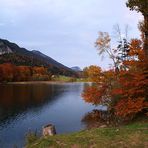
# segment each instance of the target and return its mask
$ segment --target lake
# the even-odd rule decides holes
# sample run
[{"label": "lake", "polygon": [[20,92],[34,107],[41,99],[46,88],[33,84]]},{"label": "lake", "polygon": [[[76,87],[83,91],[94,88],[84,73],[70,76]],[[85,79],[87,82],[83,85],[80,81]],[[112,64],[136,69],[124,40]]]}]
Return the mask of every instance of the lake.
[{"label": "lake", "polygon": [[22,148],[25,143],[25,136],[28,131],[38,131],[39,134],[41,134],[42,128],[45,125],[51,123],[55,125],[58,134],[64,133],[68,133],[81,130],[85,128],[85,124],[81,120],[86,114],[94,109],[92,105],[85,103],[81,97],[81,94],[84,88],[91,84],[89,83],[59,83],[41,82],[36,83],[4,84],[0,84],[0,148],[11,148],[15,145]]}]

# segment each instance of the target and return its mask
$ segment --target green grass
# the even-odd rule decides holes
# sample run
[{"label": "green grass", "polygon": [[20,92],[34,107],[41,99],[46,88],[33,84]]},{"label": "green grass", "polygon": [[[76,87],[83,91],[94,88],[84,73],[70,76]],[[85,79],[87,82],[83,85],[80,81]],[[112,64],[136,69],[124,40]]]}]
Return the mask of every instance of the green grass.
[{"label": "green grass", "polygon": [[54,81],[67,82],[71,82],[76,81],[76,78],[66,76],[58,75],[60,76],[56,76],[53,78],[51,79]]},{"label": "green grass", "polygon": [[88,130],[78,132],[70,134],[57,135],[52,137],[41,138],[35,141],[33,144],[27,145],[27,148],[51,148],[49,147],[56,148],[147,148],[148,146],[148,122],[144,122],[144,123],[133,123],[126,126],[122,126],[117,128],[99,128]]},{"label": "green grass", "polygon": [[88,80],[83,78],[67,77],[69,76],[58,75],[60,76],[54,76],[56,77],[52,78],[52,81],[65,82],[88,82]]}]

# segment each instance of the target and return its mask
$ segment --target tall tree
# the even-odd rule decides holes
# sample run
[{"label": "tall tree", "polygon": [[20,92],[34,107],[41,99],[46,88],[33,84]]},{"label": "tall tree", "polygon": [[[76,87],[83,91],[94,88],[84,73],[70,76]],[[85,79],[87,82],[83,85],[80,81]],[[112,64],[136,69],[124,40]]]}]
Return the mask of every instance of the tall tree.
[{"label": "tall tree", "polygon": [[143,29],[144,37],[144,51],[147,58],[148,60],[148,0],[128,0],[126,4],[128,8],[129,6],[130,10],[136,10],[137,12],[141,12],[144,17]]}]

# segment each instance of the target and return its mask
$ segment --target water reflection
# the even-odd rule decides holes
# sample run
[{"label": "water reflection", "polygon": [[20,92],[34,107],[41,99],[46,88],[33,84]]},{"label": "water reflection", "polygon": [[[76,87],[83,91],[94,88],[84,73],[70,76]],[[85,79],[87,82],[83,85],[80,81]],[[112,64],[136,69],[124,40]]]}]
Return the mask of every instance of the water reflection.
[{"label": "water reflection", "polygon": [[93,110],[90,112],[89,112],[83,116],[85,117],[82,118],[82,122],[85,124],[86,128],[93,128],[103,126],[108,126],[110,123],[110,113],[109,115],[108,111],[103,110],[99,110],[95,109]]},{"label": "water reflection", "polygon": [[[10,122],[8,121],[13,119],[14,116],[16,118],[18,114],[22,113],[22,112],[33,108],[34,110],[38,108],[39,106],[40,110],[42,106],[48,102],[53,103],[51,102],[56,101],[57,96],[61,94],[63,92],[58,90],[60,89],[59,85],[53,85],[39,84],[33,85],[35,84],[31,84],[29,85],[0,85],[0,108],[0,125],[1,123],[5,124],[5,121]],[[63,86],[62,89],[64,89]],[[64,87],[66,87],[65,85]]]},{"label": "water reflection", "polygon": [[0,148],[11,148],[15,143],[18,147],[22,147],[24,144],[24,137],[26,133],[30,130],[36,130],[40,132],[43,126],[50,123],[54,124],[58,133],[65,133],[77,131],[82,129],[86,126],[81,121],[82,116],[86,113],[90,111],[94,108],[92,105],[85,103],[81,97],[81,94],[84,88],[88,84],[84,83],[64,83],[60,84],[42,83],[37,83],[33,84],[29,83],[31,84],[0,85]]}]

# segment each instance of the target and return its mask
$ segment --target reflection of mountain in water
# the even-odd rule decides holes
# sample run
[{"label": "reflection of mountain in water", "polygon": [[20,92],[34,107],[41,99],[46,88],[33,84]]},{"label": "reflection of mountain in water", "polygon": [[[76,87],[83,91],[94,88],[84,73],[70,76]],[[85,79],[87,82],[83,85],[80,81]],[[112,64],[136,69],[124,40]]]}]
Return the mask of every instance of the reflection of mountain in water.
[{"label": "reflection of mountain in water", "polygon": [[48,103],[48,104],[52,104],[55,100],[56,101],[58,95],[62,95],[60,94],[64,91],[61,91],[66,87],[68,86],[64,85],[65,86],[57,85],[39,84],[32,84],[28,85],[23,84],[25,85],[0,85],[1,94],[0,97],[0,124],[5,124],[3,123],[11,121],[14,119],[20,114],[29,110],[31,110],[36,111],[40,109],[41,110],[44,105]]}]

